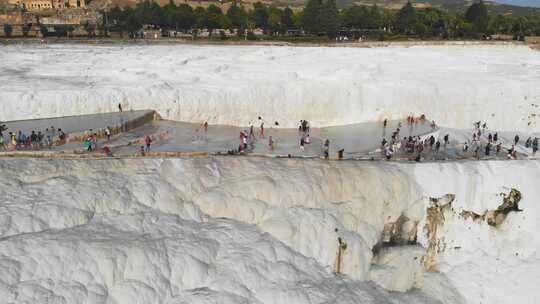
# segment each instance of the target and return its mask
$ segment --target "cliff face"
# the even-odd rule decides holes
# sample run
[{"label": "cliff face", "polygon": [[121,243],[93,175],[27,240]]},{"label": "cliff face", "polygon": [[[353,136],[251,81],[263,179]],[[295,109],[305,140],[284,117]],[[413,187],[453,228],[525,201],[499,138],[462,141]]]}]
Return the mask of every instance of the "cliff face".
[{"label": "cliff face", "polygon": [[[444,303],[507,303],[510,298],[523,303],[535,303],[532,296],[540,263],[537,258],[540,239],[535,234],[539,221],[535,200],[540,194],[536,186],[540,163],[535,161],[447,163],[443,164],[391,164],[356,162],[334,162],[223,157],[199,159],[63,160],[1,160],[0,190],[5,198],[0,204],[3,212],[0,218],[2,273],[9,273],[9,288],[0,288],[2,292],[14,297],[13,288],[25,291],[24,296],[35,300],[42,293],[70,300],[82,288],[89,303],[102,303],[106,299],[144,301],[148,296],[174,302],[175,296],[194,297],[196,304],[203,295],[195,290],[205,290],[204,297],[226,299],[223,303],[243,301],[266,303],[289,301],[304,303],[328,299],[339,290],[344,300],[338,303],[353,303],[375,297],[390,297],[398,303],[426,303],[440,301]],[[464,210],[480,214],[509,206],[510,210],[497,226],[461,215]],[[409,291],[417,289],[415,293],[385,295],[364,282],[371,280],[390,290]],[[520,191],[519,211],[511,209],[515,200],[511,187]],[[333,276],[339,262],[339,271],[355,282]],[[346,284],[353,284],[356,291],[342,291]],[[292,288],[301,282],[306,285],[300,290]]]},{"label": "cliff face", "polygon": [[[536,303],[540,269],[539,160],[412,163],[230,157],[196,158],[82,159],[48,159],[0,158],[0,298],[9,302],[96,303],[467,303]],[[116,111],[119,102],[125,110],[154,108],[166,119],[244,125],[257,116],[294,128],[300,119],[307,119],[315,126],[329,126],[423,114],[467,137],[472,121],[487,121],[491,128],[538,132],[540,53],[516,45],[478,46],[395,46],[373,49],[345,48],[173,46],[123,46],[45,45],[22,47],[13,45],[0,48],[4,64],[0,66],[0,120]]]},{"label": "cliff face", "polygon": [[470,129],[474,121],[482,120],[499,130],[538,131],[540,96],[540,53],[524,46],[508,45],[470,45],[394,46],[374,48],[326,48],[258,46],[196,46],[190,45],[158,46],[89,46],[85,45],[19,46],[0,46],[0,56],[6,60],[0,69],[0,101],[6,110],[0,113],[0,120],[6,120],[86,114],[116,111],[119,103],[126,109],[155,109],[165,119],[245,126],[259,116],[270,122],[279,121],[280,126],[296,128],[299,120],[306,119],[314,126],[332,126],[385,119],[401,119],[410,114],[423,114],[445,127]]}]

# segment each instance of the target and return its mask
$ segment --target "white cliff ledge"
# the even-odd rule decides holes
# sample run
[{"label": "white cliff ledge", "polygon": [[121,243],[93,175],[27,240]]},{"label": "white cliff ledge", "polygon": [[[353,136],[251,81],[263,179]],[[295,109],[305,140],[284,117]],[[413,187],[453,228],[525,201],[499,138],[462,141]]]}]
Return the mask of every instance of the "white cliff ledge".
[{"label": "white cliff ledge", "polygon": [[156,109],[163,118],[190,122],[247,126],[249,121],[261,116],[270,124],[278,120],[283,127],[296,127],[299,119],[307,119],[315,126],[330,126],[388,119],[400,119],[412,114],[425,114],[443,126],[455,128],[471,128],[474,121],[482,120],[499,130],[518,131],[539,131],[540,107],[540,52],[519,45],[466,45],[396,46],[377,48],[332,48],[256,46],[199,46],[193,45],[111,46],[63,45],[16,45],[0,46],[0,103],[3,107],[0,121],[109,112],[116,111],[119,103],[126,109]]},{"label": "white cliff ledge", "polygon": [[[510,303],[535,303],[534,290],[538,284],[540,239],[536,234],[540,220],[536,198],[540,196],[537,184],[540,162],[534,161],[409,164],[260,159],[251,158],[218,157],[194,159],[69,160],[0,159],[0,189],[3,199],[0,203],[0,273],[0,296],[10,302],[38,302],[48,299],[53,303],[320,303]],[[519,212],[510,212],[498,227],[460,215],[463,210],[479,213],[495,209],[503,203],[500,193],[508,193],[512,187],[520,190]],[[433,222],[426,213],[437,198],[444,198],[451,194],[451,206],[444,211],[443,219]],[[335,276],[339,237],[347,244],[341,253],[340,268],[344,276]],[[370,279],[390,290],[402,291],[389,293],[375,286]]]}]

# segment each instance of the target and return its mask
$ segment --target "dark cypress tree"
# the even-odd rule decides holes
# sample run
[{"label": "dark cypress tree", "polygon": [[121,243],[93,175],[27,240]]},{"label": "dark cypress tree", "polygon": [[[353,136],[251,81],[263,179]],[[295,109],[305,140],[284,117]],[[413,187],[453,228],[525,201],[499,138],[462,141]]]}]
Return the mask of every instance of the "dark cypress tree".
[{"label": "dark cypress tree", "polygon": [[337,8],[335,0],[328,0],[323,4],[322,15],[323,29],[326,33],[329,38],[334,38],[337,36],[340,26],[340,19],[339,12]]},{"label": "dark cypress tree", "polygon": [[269,11],[267,6],[260,2],[258,2],[254,4],[253,9],[251,12],[251,18],[256,27],[259,27],[265,29],[269,26],[268,25]]},{"label": "dark cypress tree", "polygon": [[281,17],[281,23],[288,29],[292,28],[294,25],[293,16],[294,14],[292,10],[287,6],[283,11],[283,13]]},{"label": "dark cypress tree", "polygon": [[472,4],[467,10],[465,16],[465,20],[470,23],[474,25],[477,32],[482,33],[486,32],[488,24],[489,19],[488,18],[488,13],[487,8],[483,1],[481,0],[480,1]]},{"label": "dark cypress tree", "polygon": [[126,17],[125,12],[121,10],[118,6],[116,6],[110,10],[108,14],[108,22],[113,25],[116,26],[121,26],[125,21]]},{"label": "dark cypress tree", "polygon": [[193,10],[193,15],[195,19],[195,26],[199,28],[201,28],[205,27],[206,11],[203,7],[199,6]]},{"label": "dark cypress tree", "polygon": [[206,15],[204,20],[204,24],[206,28],[207,28],[209,32],[209,36],[211,36],[214,29],[219,28],[223,26],[224,16],[222,12],[221,8],[220,8],[213,4],[212,4],[207,7],[206,11]]},{"label": "dark cypress tree", "polygon": [[377,29],[381,27],[382,25],[382,16],[381,12],[376,4],[370,8],[368,15],[367,22],[367,28],[373,29]]},{"label": "dark cypress tree", "polygon": [[127,31],[130,35],[131,37],[135,37],[137,32],[142,28],[142,24],[137,16],[133,13],[129,14],[128,13],[126,20],[125,27]]},{"label": "dark cypress tree", "polygon": [[169,0],[169,3],[162,8],[162,15],[164,19],[165,20],[161,22],[168,28],[175,28],[177,27],[176,22],[175,14],[176,16],[177,7],[174,2],[173,0]]},{"label": "dark cypress tree", "polygon": [[302,16],[302,24],[306,32],[313,34],[317,34],[322,31],[321,22],[323,4],[321,0],[308,0]]},{"label": "dark cypress tree", "polygon": [[176,10],[175,19],[175,23],[177,27],[184,30],[188,30],[196,24],[196,21],[192,7],[187,4],[183,3],[178,6]]},{"label": "dark cypress tree", "polygon": [[226,14],[226,15],[229,19],[232,27],[241,28],[245,28],[246,26],[247,19],[247,15],[243,7],[242,6],[238,6],[236,0],[235,2],[234,0],[232,5],[228,10]]},{"label": "dark cypress tree", "polygon": [[396,29],[401,33],[408,34],[412,33],[412,29],[416,22],[416,11],[409,0],[405,6],[401,8],[397,15],[395,25]]}]

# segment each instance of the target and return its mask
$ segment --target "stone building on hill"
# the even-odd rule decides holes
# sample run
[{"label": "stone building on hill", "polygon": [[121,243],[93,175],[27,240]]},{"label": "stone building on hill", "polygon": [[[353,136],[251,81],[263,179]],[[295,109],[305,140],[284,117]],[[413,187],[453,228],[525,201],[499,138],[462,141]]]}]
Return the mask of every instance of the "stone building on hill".
[{"label": "stone building on hill", "polygon": [[18,7],[23,8],[30,11],[35,10],[57,9],[72,8],[82,8],[86,7],[85,0],[11,0],[9,4],[17,5]]},{"label": "stone building on hill", "polygon": [[67,36],[75,36],[96,35],[98,26],[103,23],[103,17],[101,13],[95,10],[86,8],[74,9],[70,8],[60,9],[23,10],[19,8],[8,11],[0,12],[0,38],[9,36],[4,29],[7,27],[11,29],[9,37],[22,37],[20,36],[30,37],[43,36],[45,31],[48,36],[60,35],[67,32]]}]

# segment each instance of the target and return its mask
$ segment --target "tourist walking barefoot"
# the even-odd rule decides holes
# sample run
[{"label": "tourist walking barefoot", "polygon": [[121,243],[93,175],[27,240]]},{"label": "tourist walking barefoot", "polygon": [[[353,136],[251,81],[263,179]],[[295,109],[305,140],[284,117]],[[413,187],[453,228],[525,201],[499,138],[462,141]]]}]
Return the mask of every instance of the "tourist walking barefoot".
[{"label": "tourist walking barefoot", "polygon": [[152,143],[152,141],[151,137],[147,135],[144,140],[146,147],[146,151],[147,153],[150,152],[150,148]]}]

